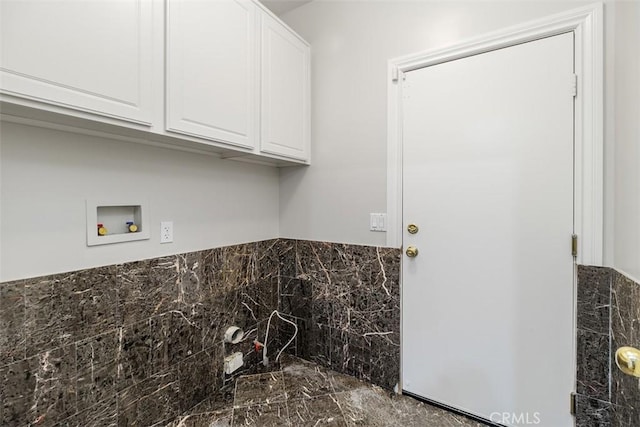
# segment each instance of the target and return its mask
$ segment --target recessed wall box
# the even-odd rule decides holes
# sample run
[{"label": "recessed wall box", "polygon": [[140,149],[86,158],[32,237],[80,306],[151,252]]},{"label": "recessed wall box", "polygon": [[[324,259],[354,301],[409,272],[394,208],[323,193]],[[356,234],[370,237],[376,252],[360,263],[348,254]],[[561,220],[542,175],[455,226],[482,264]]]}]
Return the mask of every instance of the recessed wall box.
[{"label": "recessed wall box", "polygon": [[[87,246],[92,246],[117,243],[140,240],[145,240],[150,238],[149,222],[147,209],[145,203],[138,201],[133,201],[117,202],[101,200],[86,200],[86,206],[87,228]],[[103,235],[98,234],[98,223],[108,232]],[[135,223],[135,227],[130,226]]]}]

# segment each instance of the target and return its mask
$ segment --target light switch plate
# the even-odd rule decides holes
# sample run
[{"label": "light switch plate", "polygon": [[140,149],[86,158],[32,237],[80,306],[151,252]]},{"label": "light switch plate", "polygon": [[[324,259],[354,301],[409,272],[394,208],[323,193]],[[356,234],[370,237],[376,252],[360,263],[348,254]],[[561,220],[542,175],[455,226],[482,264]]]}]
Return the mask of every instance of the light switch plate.
[{"label": "light switch plate", "polygon": [[387,217],[386,213],[370,213],[370,231],[383,232],[387,231]]}]

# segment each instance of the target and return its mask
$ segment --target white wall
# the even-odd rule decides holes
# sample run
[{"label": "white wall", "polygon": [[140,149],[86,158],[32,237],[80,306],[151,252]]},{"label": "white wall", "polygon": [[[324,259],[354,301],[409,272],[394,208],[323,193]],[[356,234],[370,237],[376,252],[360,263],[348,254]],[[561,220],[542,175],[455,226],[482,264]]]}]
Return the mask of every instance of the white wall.
[{"label": "white wall", "polygon": [[615,19],[615,165],[615,267],[629,275],[637,281],[640,281],[640,2],[621,2],[616,4]]},{"label": "white wall", "polygon": [[[284,20],[312,44],[312,167],[301,169],[282,169],[280,177],[280,230],[283,237],[379,245],[385,245],[385,234],[368,231],[368,213],[386,211],[386,179],[387,59],[452,44],[478,35],[581,6],[590,2],[554,1],[455,2],[451,1],[333,1],[315,0],[282,16]],[[609,178],[605,184],[605,258],[610,265],[613,255],[613,180]],[[605,8],[607,71],[606,94],[612,94],[613,46],[613,15],[609,3]],[[606,96],[605,130],[607,137],[605,152],[605,174],[613,176],[613,117],[610,113],[614,97]]]},{"label": "white wall", "polygon": [[[441,47],[477,35],[580,6],[581,2],[326,1],[316,0],[283,16],[284,20],[312,44],[312,167],[280,169],[278,207],[278,171],[273,168],[242,164],[200,155],[3,123],[0,134],[0,280],[9,280],[268,238],[278,237],[278,212],[281,237],[379,245],[385,244],[385,234],[368,232],[368,213],[386,210],[386,60],[429,48]],[[636,278],[640,278],[640,128],[639,35],[640,2],[607,3],[605,9],[605,72],[606,76],[605,117],[605,261]],[[89,197],[127,197],[140,195],[150,201],[152,228],[165,219],[175,221],[175,243],[160,246],[156,232],[149,241],[86,248],[84,200]]]},{"label": "white wall", "polygon": [[[0,131],[0,212],[1,224],[0,281],[31,277],[221,246],[238,243],[278,237],[278,172],[276,168],[220,160],[214,157],[3,122]],[[134,199],[140,197],[149,203],[152,236],[150,240],[92,247],[86,247],[86,227],[85,202],[86,198]],[[161,220],[172,220],[174,224],[174,243],[159,245],[159,224]]]}]

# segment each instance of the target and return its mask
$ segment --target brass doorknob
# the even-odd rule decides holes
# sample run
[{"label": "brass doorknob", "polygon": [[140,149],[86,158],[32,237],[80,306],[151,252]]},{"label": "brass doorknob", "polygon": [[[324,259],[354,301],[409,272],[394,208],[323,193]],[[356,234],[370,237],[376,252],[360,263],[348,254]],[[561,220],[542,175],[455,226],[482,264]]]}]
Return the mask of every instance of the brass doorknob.
[{"label": "brass doorknob", "polygon": [[417,248],[413,246],[409,246],[406,250],[406,254],[408,257],[413,258],[417,256],[419,251],[418,250]]},{"label": "brass doorknob", "polygon": [[640,377],[640,350],[632,347],[620,347],[615,354],[616,363],[619,369],[626,374],[637,377]]}]

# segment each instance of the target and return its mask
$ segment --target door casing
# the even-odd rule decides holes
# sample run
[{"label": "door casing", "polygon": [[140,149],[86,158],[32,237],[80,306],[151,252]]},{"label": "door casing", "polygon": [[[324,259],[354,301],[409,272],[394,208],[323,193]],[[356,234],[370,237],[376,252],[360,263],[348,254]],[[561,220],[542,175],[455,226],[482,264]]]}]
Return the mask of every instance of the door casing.
[{"label": "door casing", "polygon": [[[604,163],[603,62],[603,3],[597,3],[476,37],[446,48],[426,51],[390,60],[388,66],[387,205],[388,229],[386,243],[388,247],[402,247],[402,122],[402,85],[397,84],[405,72],[572,31],[575,35],[575,72],[578,77],[575,104],[575,179],[574,206],[575,230],[578,236],[577,264],[603,266],[603,252],[604,206],[603,202],[604,180],[603,167]],[[403,389],[402,378],[402,367],[400,365],[399,392]],[[402,276],[400,290],[402,296]]]}]

